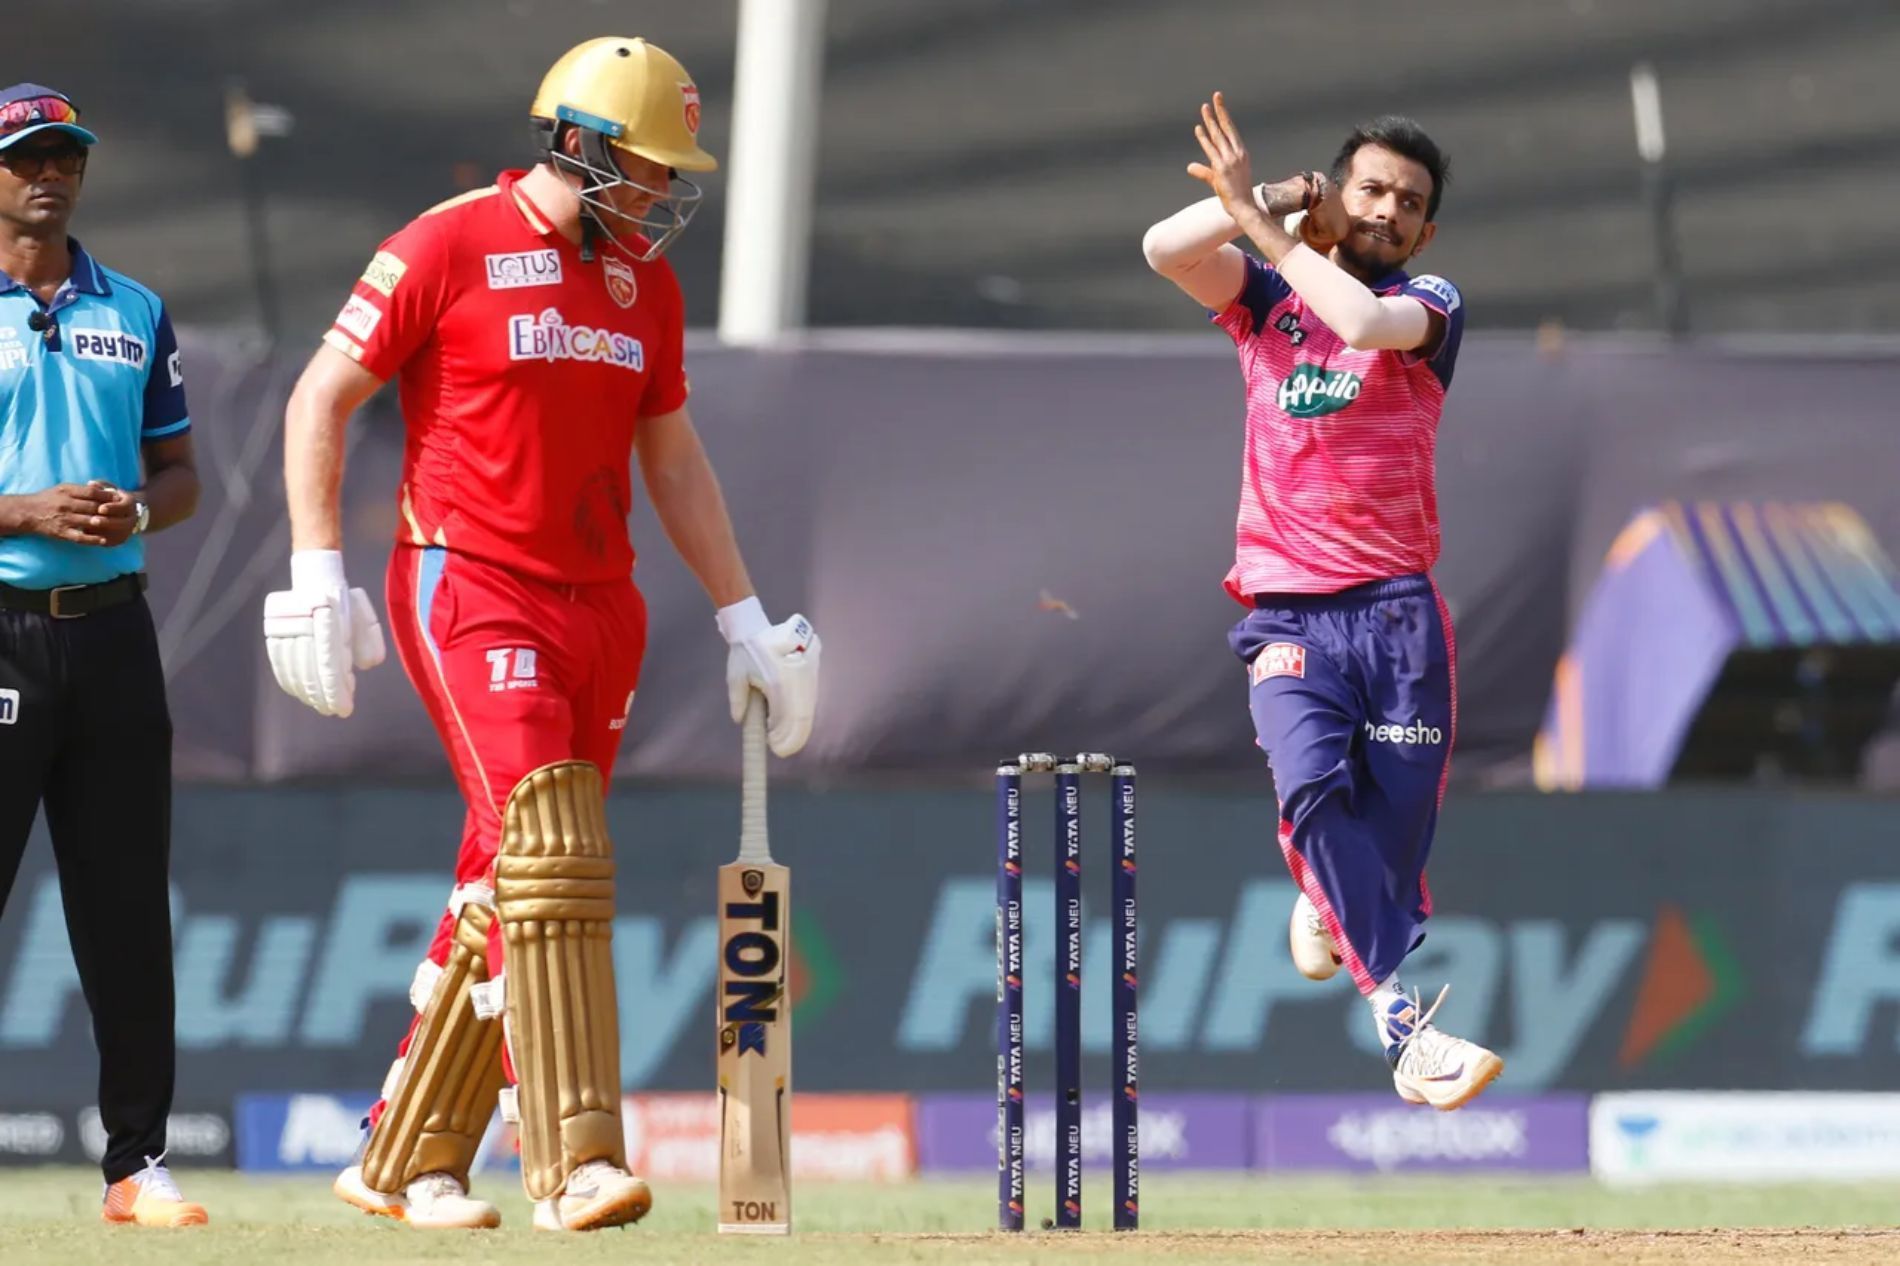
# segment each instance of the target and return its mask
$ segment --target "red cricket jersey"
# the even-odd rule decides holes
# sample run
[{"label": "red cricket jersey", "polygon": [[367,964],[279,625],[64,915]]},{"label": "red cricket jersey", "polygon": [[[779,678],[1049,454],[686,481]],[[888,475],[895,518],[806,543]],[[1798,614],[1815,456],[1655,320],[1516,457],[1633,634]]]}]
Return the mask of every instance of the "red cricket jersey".
[{"label": "red cricket jersey", "polygon": [[1355,351],[1317,317],[1277,272],[1249,255],[1242,291],[1215,320],[1236,342],[1245,383],[1246,437],[1234,565],[1226,578],[1226,590],[1243,603],[1258,593],[1331,593],[1363,583],[1430,571],[1441,547],[1434,470],[1436,434],[1461,342],[1465,314],[1460,292],[1442,277],[1394,272],[1371,287],[1376,294],[1411,296],[1446,318],[1444,337],[1427,356],[1388,350]]},{"label": "red cricket jersey", "polygon": [[663,258],[641,264],[603,238],[589,263],[519,189],[520,172],[504,172],[493,186],[450,200],[428,211],[386,241],[374,256],[324,340],[383,380],[398,374],[407,437],[398,542],[443,547],[565,584],[626,579],[635,561],[625,521],[631,505],[632,442],[638,419],[677,410],[689,394],[683,367],[683,304],[676,277]]}]

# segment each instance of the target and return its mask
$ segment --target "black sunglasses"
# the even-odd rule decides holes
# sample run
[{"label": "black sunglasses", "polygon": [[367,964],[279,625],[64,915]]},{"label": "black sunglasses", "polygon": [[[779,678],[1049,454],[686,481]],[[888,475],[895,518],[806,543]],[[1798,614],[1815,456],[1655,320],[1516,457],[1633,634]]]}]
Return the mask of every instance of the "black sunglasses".
[{"label": "black sunglasses", "polygon": [[61,146],[26,150],[16,147],[0,151],[0,163],[18,179],[29,180],[39,177],[49,165],[63,176],[75,176],[85,169],[88,156],[87,150],[81,147]]}]

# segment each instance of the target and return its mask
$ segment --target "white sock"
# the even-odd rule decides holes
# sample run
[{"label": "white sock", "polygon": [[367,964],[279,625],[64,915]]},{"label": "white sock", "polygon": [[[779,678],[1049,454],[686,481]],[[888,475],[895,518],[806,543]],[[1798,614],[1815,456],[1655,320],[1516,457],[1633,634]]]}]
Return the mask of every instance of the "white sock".
[{"label": "white sock", "polygon": [[1388,1047],[1393,1045],[1395,1039],[1388,1026],[1387,1019],[1390,1006],[1394,1002],[1408,999],[1398,975],[1395,973],[1376,986],[1367,999],[1381,1044]]}]

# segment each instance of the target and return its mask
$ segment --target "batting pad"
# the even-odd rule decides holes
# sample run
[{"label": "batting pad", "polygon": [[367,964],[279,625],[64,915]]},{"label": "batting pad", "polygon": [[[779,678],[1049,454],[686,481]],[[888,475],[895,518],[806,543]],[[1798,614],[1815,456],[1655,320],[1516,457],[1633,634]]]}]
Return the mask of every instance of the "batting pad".
[{"label": "batting pad", "polygon": [[590,1161],[607,1160],[625,1169],[620,1089],[617,1010],[611,955],[614,865],[605,820],[601,774],[592,763],[566,760],[529,773],[510,794],[505,810],[496,882],[508,980],[505,1003],[518,1086],[523,1183],[531,1199],[542,1200],[558,1194],[575,1168]]},{"label": "batting pad", "polygon": [[480,1019],[469,994],[488,980],[487,941],[496,916],[488,907],[471,902],[462,907],[453,931],[447,962],[429,995],[385,1111],[370,1136],[362,1162],[363,1180],[373,1190],[394,1195],[421,1174],[443,1170],[467,1185],[470,1168],[505,1080],[501,1054],[502,1026],[498,1019]]}]

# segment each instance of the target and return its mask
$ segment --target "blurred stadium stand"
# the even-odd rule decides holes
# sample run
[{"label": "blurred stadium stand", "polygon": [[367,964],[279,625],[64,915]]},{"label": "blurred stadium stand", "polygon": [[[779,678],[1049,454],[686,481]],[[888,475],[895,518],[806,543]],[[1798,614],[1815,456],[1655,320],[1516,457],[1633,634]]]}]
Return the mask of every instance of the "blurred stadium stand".
[{"label": "blurred stadium stand", "polygon": [[[1091,484],[1074,495],[1147,550],[1142,582],[1183,592],[1147,606],[1176,696],[1141,714],[1130,739],[1187,763],[1253,768],[1241,712],[1191,710],[1226,687],[1216,630],[1232,614],[1214,584],[1231,528],[1232,383],[1224,342],[1139,259],[1142,230],[1201,191],[1184,173],[1197,104],[1217,86],[1235,103],[1263,176],[1325,162],[1353,122],[1387,109],[1414,113],[1452,153],[1455,172],[1430,264],[1462,285],[1473,323],[1439,449],[1447,586],[1465,647],[1459,778],[1524,783],[1557,657],[1615,533],[1644,504],[1704,497],[1842,499],[1899,553],[1887,438],[1900,344],[1900,241],[1884,223],[1900,189],[1900,8],[1892,0],[1454,1],[1412,14],[1366,0],[1304,8],[1227,0],[1168,6],[1130,0],[829,0],[809,318],[815,326],[1030,328],[1081,332],[1038,341],[833,334],[798,358],[717,350],[696,334],[697,407],[729,485],[764,481],[740,528],[791,601],[807,601],[863,688],[891,626],[882,605],[797,588],[809,565],[864,580],[890,562],[822,541],[824,480],[834,518],[874,514],[840,444],[928,443],[946,425],[968,470],[952,514],[1016,438],[1033,433],[1046,459],[1092,447],[1103,479],[1131,478],[1138,444],[1160,445],[1178,488],[1112,504]],[[615,29],[648,35],[683,58],[702,84],[708,147],[728,151],[737,3],[604,4],[598,0],[340,0],[318,7],[221,0],[76,0],[19,14],[17,72],[71,91],[103,137],[77,229],[97,254],[158,287],[186,330],[210,492],[198,521],[154,550],[177,609],[161,606],[190,776],[318,776],[322,768],[266,737],[310,723],[270,689],[232,709],[228,665],[244,662],[264,681],[247,615],[284,556],[273,440],[278,398],[378,241],[426,207],[532,158],[524,110],[545,67],[577,39]],[[1627,84],[1639,60],[1660,74],[1692,326],[1699,344],[1656,355],[1651,243]],[[257,320],[241,168],[226,146],[224,100],[232,82],[293,120],[250,161],[265,198],[283,342],[274,356],[247,345]],[[622,766],[654,776],[706,773],[730,755],[722,720],[669,698],[661,680],[642,684],[650,712],[700,729],[640,736]],[[702,216],[672,250],[695,328],[715,324],[725,174],[711,176]],[[352,486],[354,570],[372,582],[386,546],[388,434],[370,425]],[[654,646],[711,657],[693,585],[663,548],[641,565],[662,620]],[[758,466],[770,435],[790,428],[824,446],[825,469],[800,482]],[[880,686],[847,709],[829,685],[832,720],[891,723],[923,696]],[[863,768],[874,729],[844,726],[804,767]],[[1088,558],[1038,564],[1064,593],[1120,574]],[[1049,507],[989,488],[989,519],[1033,530]],[[1862,784],[1900,784],[1900,735],[1870,747]],[[999,395],[987,421],[930,392],[961,381]],[[1033,643],[998,617],[989,634],[1024,655]],[[987,577],[1006,612],[1035,612],[1025,599]],[[1053,682],[1034,702],[1054,719],[1067,695]],[[1193,423],[1194,437],[1151,432],[1154,418]],[[1179,339],[1098,337],[1129,330],[1178,330]],[[1174,571],[1155,566],[1164,538],[1181,551]],[[1098,633],[1035,633],[1071,645]],[[1097,612],[1126,595],[1084,594]],[[1127,378],[1148,391],[1101,394]]]},{"label": "blurred stadium stand", "polygon": [[[1384,109],[1413,113],[1449,148],[1456,170],[1432,264],[1464,287],[1474,326],[1628,329],[1652,326],[1649,235],[1642,209],[1626,76],[1633,61],[1651,60],[1661,75],[1692,319],[1698,331],[1900,331],[1900,244],[1885,222],[1900,193],[1900,11],[1890,0],[1546,0],[1456,0],[1413,12],[1370,0],[1299,6],[1213,0],[1164,7],[1149,0],[830,0],[812,295],[813,323],[1132,329],[1192,326],[1195,314],[1139,264],[1141,230],[1197,192],[1185,174],[1195,107],[1216,86],[1234,101],[1263,175],[1324,163],[1353,121]],[[294,115],[295,131],[261,155],[289,338],[313,340],[377,241],[421,209],[528,157],[524,108],[544,67],[576,39],[628,27],[681,55],[706,92],[706,142],[727,149],[736,4],[606,4],[590,0],[336,0],[316,7],[237,0],[76,0],[24,9],[11,26],[16,71],[73,92],[104,137],[79,227],[92,247],[162,290],[185,323],[234,324],[254,319],[236,166],[225,147],[221,101],[229,77]],[[713,323],[724,177],[714,176],[703,217],[674,249],[696,326]]]}]

